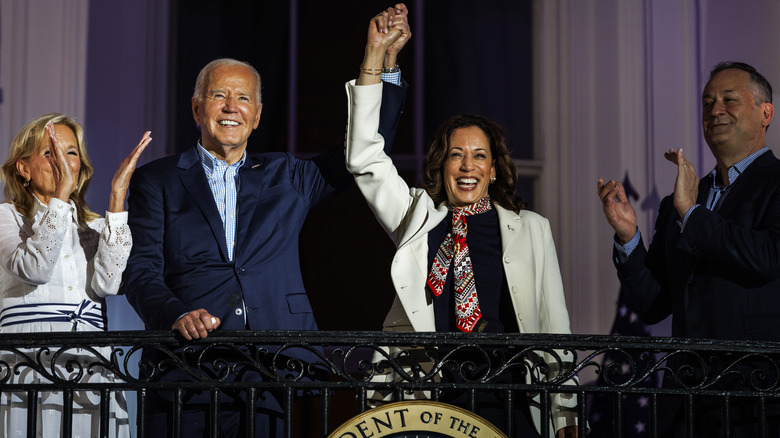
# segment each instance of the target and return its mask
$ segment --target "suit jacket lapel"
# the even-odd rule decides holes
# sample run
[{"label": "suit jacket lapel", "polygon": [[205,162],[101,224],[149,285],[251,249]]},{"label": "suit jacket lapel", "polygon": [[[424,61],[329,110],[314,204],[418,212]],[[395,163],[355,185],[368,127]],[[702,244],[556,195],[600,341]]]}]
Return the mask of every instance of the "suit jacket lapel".
[{"label": "suit jacket lapel", "polygon": [[[752,193],[760,183],[756,178],[762,179],[765,174],[761,169],[770,164],[774,160],[774,155],[770,150],[755,159],[737,179],[724,200],[718,212],[723,217],[730,217],[733,209],[738,205],[744,208],[744,200],[752,197]],[[705,189],[708,194],[709,186]]]},{"label": "suit jacket lapel", "polygon": [[196,148],[192,148],[182,153],[177,166],[180,171],[179,178],[185,190],[200,210],[206,220],[219,247],[221,255],[224,260],[228,260],[228,254],[225,239],[225,231],[215,203],[214,198],[199,159]]},{"label": "suit jacket lapel", "polygon": [[252,221],[262,190],[262,183],[264,175],[264,168],[262,160],[254,161],[251,157],[247,156],[246,162],[239,171],[239,190],[237,200],[236,243],[234,250],[234,260],[238,260],[238,256],[241,252],[242,245],[248,238],[251,228]]},{"label": "suit jacket lapel", "polygon": [[698,187],[698,191],[696,203],[706,207],[707,200],[709,195],[709,190],[712,185],[713,176],[709,175],[700,180]]}]

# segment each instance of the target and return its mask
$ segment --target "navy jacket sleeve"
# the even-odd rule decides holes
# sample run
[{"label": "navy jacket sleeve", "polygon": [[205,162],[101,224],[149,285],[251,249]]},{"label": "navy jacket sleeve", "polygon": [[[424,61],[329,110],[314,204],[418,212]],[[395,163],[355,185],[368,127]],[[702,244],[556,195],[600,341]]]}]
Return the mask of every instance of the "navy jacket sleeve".
[{"label": "navy jacket sleeve", "polygon": [[[666,197],[661,204],[652,242],[646,252],[641,243],[625,263],[616,263],[619,279],[629,293],[631,304],[646,323],[655,323],[672,313],[672,332],[674,336],[735,339],[777,339],[780,332],[780,253],[780,163],[770,151],[757,158],[736,180],[717,212],[700,207],[692,211],[682,232],[671,197]],[[699,186],[699,205],[706,202],[710,185],[709,177],[704,177]]]},{"label": "navy jacket sleeve", "polygon": [[124,274],[125,292],[129,302],[139,315],[147,328],[154,330],[170,330],[172,325],[179,316],[193,309],[188,308],[187,304],[174,294],[164,280],[164,254],[165,236],[164,227],[165,219],[164,192],[161,188],[164,184],[163,172],[172,171],[160,163],[171,158],[164,158],[141,168],[136,171],[131,180],[128,199],[129,221],[134,238],[134,243],[128,264]]},{"label": "navy jacket sleeve", "polygon": [[[342,190],[355,184],[353,176],[348,172],[344,163],[344,154],[343,143],[316,156],[311,160],[298,160],[292,168],[290,177],[293,184],[304,198],[308,199],[311,207],[315,206]],[[380,110],[380,119],[379,134],[385,138],[385,152],[390,154],[405,101],[408,85],[403,79],[401,86],[383,82],[383,98]],[[307,166],[317,166],[317,171],[305,171]],[[311,175],[318,175],[313,179]]]},{"label": "navy jacket sleeve", "polygon": [[382,105],[380,109],[380,123],[378,132],[385,140],[384,152],[389,155],[393,146],[398,125],[403,109],[406,94],[408,87],[408,83],[402,79],[402,84],[399,86],[385,82],[383,84],[383,98]]}]

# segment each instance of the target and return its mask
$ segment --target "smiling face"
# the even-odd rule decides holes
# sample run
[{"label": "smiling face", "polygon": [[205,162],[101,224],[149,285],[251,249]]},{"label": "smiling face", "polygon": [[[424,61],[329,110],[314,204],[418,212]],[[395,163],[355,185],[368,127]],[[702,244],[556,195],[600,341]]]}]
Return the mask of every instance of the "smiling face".
[{"label": "smiling face", "polygon": [[443,182],[448,201],[458,208],[464,207],[478,201],[487,195],[490,179],[496,175],[494,160],[492,156],[489,142],[484,132],[476,126],[455,129],[450,136],[448,153],[443,165]]},{"label": "smiling face", "polygon": [[256,82],[255,76],[249,68],[239,65],[222,65],[214,68],[209,74],[205,86],[202,100],[192,98],[193,117],[201,129],[201,143],[204,148],[230,163],[238,161],[246,148],[247,142],[251,133],[259,124],[262,106],[258,100],[260,84]]},{"label": "smiling face", "polygon": [[[30,157],[17,161],[17,170],[24,180],[29,181],[32,193],[43,203],[48,205],[55,192],[56,182],[51,162],[54,158],[51,154],[52,142],[48,135],[45,135],[42,143]],[[81,165],[79,146],[76,136],[71,128],[62,124],[54,124],[56,137],[62,146],[64,154],[73,174],[74,178],[77,184]]]},{"label": "smiling face", "polygon": [[731,68],[720,71],[709,80],[702,94],[702,125],[704,137],[719,164],[729,167],[765,145],[765,132],[772,115],[772,105],[768,103],[756,104],[755,97],[750,88],[755,86],[751,84],[750,74],[742,70]]}]

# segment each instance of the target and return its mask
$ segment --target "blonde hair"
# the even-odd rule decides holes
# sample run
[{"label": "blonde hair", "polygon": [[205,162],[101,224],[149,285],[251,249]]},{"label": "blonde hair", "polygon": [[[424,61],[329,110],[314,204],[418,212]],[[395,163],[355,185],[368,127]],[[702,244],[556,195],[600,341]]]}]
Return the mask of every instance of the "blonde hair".
[{"label": "blonde hair", "polygon": [[89,210],[84,197],[90,180],[93,174],[94,169],[87,155],[83,133],[83,129],[73,118],[57,113],[50,113],[27,123],[16,136],[12,142],[8,159],[2,166],[1,176],[5,185],[4,189],[5,201],[13,204],[17,211],[26,217],[32,218],[35,202],[35,198],[29,188],[24,186],[25,181],[18,172],[16,164],[18,160],[27,160],[36,153],[48,136],[45,127],[50,122],[56,125],[63,125],[69,127],[77,138],[80,161],[80,169],[77,188],[69,197],[75,203],[78,214],[78,220],[82,225],[101,216]]}]

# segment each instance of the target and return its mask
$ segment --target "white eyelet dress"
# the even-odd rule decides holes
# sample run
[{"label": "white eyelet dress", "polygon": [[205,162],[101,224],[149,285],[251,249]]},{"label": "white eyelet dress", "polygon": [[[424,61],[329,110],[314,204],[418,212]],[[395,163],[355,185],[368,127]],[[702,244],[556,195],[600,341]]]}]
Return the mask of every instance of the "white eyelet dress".
[{"label": "white eyelet dress", "polygon": [[[76,205],[52,198],[48,206],[37,201],[33,220],[23,217],[9,202],[0,205],[0,333],[104,331],[102,313],[103,297],[117,294],[124,268],[132,246],[132,240],[127,221],[127,212],[106,214],[106,218],[91,220],[84,229],[78,226]],[[95,349],[104,359],[96,358],[94,354],[84,349],[67,349],[52,365],[55,349],[48,355],[41,355],[41,365],[48,372],[57,374],[59,378],[74,379],[77,373],[83,373],[78,382],[111,382],[114,378],[112,373],[100,366],[88,368],[91,363],[110,361],[110,347]],[[0,388],[3,383],[45,383],[50,381],[26,363],[35,362],[38,349],[23,350],[22,355],[0,348]],[[1,393],[0,398],[0,437],[27,437],[27,393]],[[94,437],[99,435],[99,393],[94,391],[75,391],[73,398],[73,437]],[[41,392],[38,399],[37,420],[37,435],[45,437],[61,436],[63,392]],[[125,399],[123,392],[111,392],[109,437],[129,437],[129,426]]]}]

